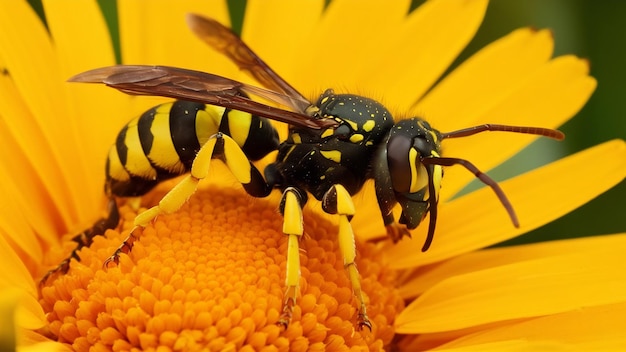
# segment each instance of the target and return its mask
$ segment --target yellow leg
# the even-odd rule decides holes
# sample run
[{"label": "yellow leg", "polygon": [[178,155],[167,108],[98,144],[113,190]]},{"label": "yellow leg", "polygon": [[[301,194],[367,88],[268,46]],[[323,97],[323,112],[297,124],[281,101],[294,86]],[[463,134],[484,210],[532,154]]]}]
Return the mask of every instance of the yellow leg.
[{"label": "yellow leg", "polygon": [[283,227],[283,231],[288,237],[287,257],[286,266],[286,288],[283,305],[282,313],[277,324],[281,325],[287,328],[291,320],[296,302],[296,297],[298,290],[300,274],[299,241],[303,233],[303,224],[301,198],[297,190],[291,187],[284,190],[280,208],[284,218]]},{"label": "yellow leg", "polygon": [[119,255],[123,253],[128,254],[132,249],[133,244],[139,235],[136,231],[149,225],[158,215],[173,213],[180,209],[190,196],[196,191],[199,181],[205,178],[208,174],[212,159],[219,158],[225,163],[237,179],[251,195],[259,197],[268,195],[271,190],[257,169],[250,162],[244,153],[234,140],[226,135],[219,133],[210,138],[201,148],[195,158],[189,174],[178,183],[174,188],[169,191],[157,205],[137,215],[134,221],[134,226],[129,235],[111,256],[104,263],[105,267],[111,264],[117,264],[119,260]]},{"label": "yellow leg", "polygon": [[139,236],[138,230],[147,227],[159,214],[169,214],[177,211],[194,192],[200,179],[190,174],[187,176],[163,197],[159,204],[137,215],[134,220],[134,226],[130,233],[122,243],[116,250],[104,263],[104,267],[118,264],[120,253],[128,254],[132,249],[134,242]]},{"label": "yellow leg", "polygon": [[363,293],[361,287],[360,278],[355,261],[356,255],[355,240],[350,220],[355,213],[355,209],[350,195],[342,185],[337,184],[332,187],[324,196],[322,201],[324,210],[329,213],[339,215],[339,227],[338,240],[341,254],[344,260],[344,265],[351,283],[353,292],[357,301],[357,329],[361,330],[366,327],[371,331],[372,327],[371,323],[367,315],[366,306]]}]

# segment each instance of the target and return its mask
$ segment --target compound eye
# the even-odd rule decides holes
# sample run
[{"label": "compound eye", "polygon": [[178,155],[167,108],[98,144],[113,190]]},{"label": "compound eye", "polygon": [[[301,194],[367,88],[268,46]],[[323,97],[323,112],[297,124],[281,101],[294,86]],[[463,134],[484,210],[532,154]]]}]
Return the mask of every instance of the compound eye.
[{"label": "compound eye", "polygon": [[387,158],[389,170],[393,187],[396,192],[403,193],[407,193],[411,188],[412,175],[411,170],[410,150],[413,149],[411,138],[400,134],[394,134],[389,139],[387,143]]}]

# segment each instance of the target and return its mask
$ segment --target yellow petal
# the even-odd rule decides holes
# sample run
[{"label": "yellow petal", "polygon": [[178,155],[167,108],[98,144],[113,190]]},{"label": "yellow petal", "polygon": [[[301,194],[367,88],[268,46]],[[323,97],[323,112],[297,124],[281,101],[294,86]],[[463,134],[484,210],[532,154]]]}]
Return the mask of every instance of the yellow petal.
[{"label": "yellow petal", "polygon": [[[440,205],[437,227],[434,241],[429,251],[422,253],[421,248],[427,227],[424,223],[413,235],[413,240],[405,240],[399,245],[391,246],[386,254],[390,259],[391,265],[397,268],[409,268],[431,263],[494,244],[527,232],[553,220],[579,207],[623,180],[626,173],[626,146],[623,140],[614,140],[588,149],[500,184],[513,206],[520,220],[521,228],[515,229],[491,189],[485,188]],[[585,166],[581,172],[581,165]]]},{"label": "yellow petal", "polygon": [[[63,84],[70,100],[65,113],[65,120],[74,121],[82,142],[81,148],[76,148],[74,162],[82,167],[85,173],[83,192],[90,196],[88,204],[97,204],[102,194],[102,185],[104,181],[104,162],[103,158],[119,129],[131,116],[127,113],[129,97],[107,87],[76,84]],[[53,39],[60,64],[61,77],[65,79],[87,70],[116,64],[109,32],[97,2],[91,1],[78,2],[65,0],[57,1],[44,1],[47,22]],[[94,205],[91,209],[98,209]]]},{"label": "yellow petal", "polygon": [[[589,76],[588,61],[572,56],[561,56],[543,65],[521,82],[517,82],[515,87],[510,87],[510,93],[498,100],[494,99],[491,106],[487,106],[476,121],[469,122],[473,125],[485,123],[500,123],[512,125],[538,126],[556,128],[573,116],[581,109],[595,89],[596,85],[595,79]],[[451,140],[444,144],[445,155],[471,160],[483,170],[488,170],[509,158],[537,137],[527,135],[506,133],[494,133],[465,139]],[[474,177],[469,173],[460,173],[455,169],[454,177],[446,178],[446,185],[441,196],[445,198],[452,195]],[[559,146],[554,142],[555,148]]]},{"label": "yellow petal", "polygon": [[[325,11],[321,21],[317,23],[311,37],[300,44],[300,54],[298,64],[300,75],[294,78],[294,86],[299,87],[307,87],[316,94],[327,88],[333,88],[338,90],[352,89],[357,87],[347,87],[346,84],[354,83],[359,70],[355,66],[367,65],[362,61],[370,61],[379,55],[376,48],[382,43],[387,40],[406,15],[409,7],[409,1],[397,1],[385,2],[349,0],[332,1]],[[363,46],[365,39],[368,44]]]},{"label": "yellow petal", "polygon": [[502,351],[512,352],[535,351],[548,351],[546,350],[554,351],[566,348],[564,344],[557,342],[548,343],[546,342],[531,342],[521,338],[520,339],[497,342],[492,342],[481,344],[467,346],[463,346],[457,349],[453,347],[449,349],[444,347],[440,349],[433,349],[433,351],[466,351],[487,352],[491,351],[495,352]]},{"label": "yellow petal", "polygon": [[570,312],[538,318],[501,327],[485,330],[446,344],[434,350],[448,351],[459,350],[465,351],[470,350],[483,351],[482,346],[502,345],[515,346],[514,350],[524,351],[541,350],[532,348],[541,346],[550,347],[550,350],[585,351],[621,351],[626,344],[626,335],[623,330],[626,325],[626,303],[617,304],[586,308]]},{"label": "yellow petal", "polygon": [[3,236],[0,236],[0,256],[3,268],[10,268],[10,270],[4,270],[2,275],[0,275],[0,299],[5,302],[12,301],[12,306],[16,308],[16,322],[18,326],[26,328],[35,329],[43,326],[46,320],[42,308],[37,299],[37,293],[31,275],[26,268],[23,263]]},{"label": "yellow petal", "polygon": [[63,352],[72,351],[68,346],[58,342],[48,341],[47,342],[43,342],[31,345],[18,346],[17,351],[20,352],[49,352],[56,351]]},{"label": "yellow petal", "polygon": [[400,286],[400,291],[404,298],[416,297],[438,282],[450,277],[485,269],[490,267],[499,266],[521,261],[562,255],[566,253],[576,253],[586,251],[596,251],[605,248],[626,248],[626,234],[612,235],[588,237],[564,240],[553,241],[508,247],[489,249],[468,253],[420,270],[405,283]]},{"label": "yellow petal", "polygon": [[375,187],[374,182],[370,180],[366,182],[361,191],[353,197],[355,202],[356,209],[356,213],[351,222],[353,227],[355,230],[355,235],[362,240],[366,241],[378,238],[385,233],[385,227],[382,218],[381,213],[376,200]]},{"label": "yellow petal", "polygon": [[17,351],[22,352],[38,352],[61,351],[65,352],[74,351],[68,345],[57,342],[52,341],[37,333],[33,331],[23,329],[18,331],[18,346]]},{"label": "yellow petal", "polygon": [[483,112],[509,94],[512,88],[524,80],[537,69],[547,62],[552,54],[553,46],[553,40],[549,31],[536,31],[529,29],[519,29],[485,47],[471,57],[449,74],[417,104],[415,110],[421,113],[441,130],[446,131],[465,126],[476,120]]},{"label": "yellow petal", "polygon": [[[223,55],[211,49],[193,34],[187,26],[185,18],[186,14],[193,13],[212,18],[224,24],[230,23],[226,3],[222,1],[183,0],[179,1],[158,0],[147,3],[139,1],[127,0],[118,1],[118,15],[120,34],[120,42],[123,64],[136,64],[165,65],[198,70],[233,78],[237,77],[238,69]],[[148,97],[142,97],[132,101],[133,106],[129,108],[129,116],[133,117],[142,113],[151,107],[172,99]]]},{"label": "yellow petal", "polygon": [[[58,88],[61,81],[58,72],[50,67],[56,67],[56,60],[52,46],[44,26],[26,2],[19,1],[10,3],[3,2],[0,8],[1,29],[0,44],[0,51],[3,61],[7,66],[10,74],[31,109],[35,112],[44,116],[49,113],[47,110],[54,112],[62,111],[63,98]],[[54,128],[52,119],[42,121],[48,127]],[[24,40],[25,36],[29,40]]]},{"label": "yellow petal", "polygon": [[[69,78],[70,76],[95,67],[116,64],[109,32],[97,2],[77,2],[69,0],[44,0],[45,13],[51,35],[54,39],[55,51],[59,58],[61,76]],[[73,16],[78,12],[82,16]]]},{"label": "yellow petal", "polygon": [[[366,92],[382,92],[387,103],[397,107],[407,109],[421,97],[443,73],[475,34],[483,19],[487,6],[487,1],[481,0],[469,1],[445,0],[443,1],[427,1],[402,21],[400,27],[377,45],[367,45],[368,54],[376,58],[367,66],[360,70],[361,75],[358,79],[358,88],[364,87]],[[361,58],[355,64],[362,65]],[[382,22],[387,27],[390,22]]]},{"label": "yellow petal", "polygon": [[[17,327],[28,329],[37,329],[43,327],[46,322],[46,318],[41,306],[36,298],[31,295],[26,293],[22,290],[10,288],[8,289],[0,289],[0,305],[2,305],[13,310],[14,316],[14,322]],[[7,323],[6,319],[3,323]]]},{"label": "yellow petal", "polygon": [[623,248],[612,247],[596,250],[520,262],[455,276],[438,283],[409,305],[396,319],[396,333],[421,333],[453,330],[514,319],[533,317],[572,311],[582,308],[624,302],[626,295],[626,273],[623,269]]},{"label": "yellow petal", "polygon": [[[318,22],[322,13],[324,5],[324,1],[312,1],[298,2],[279,0],[268,1],[264,0],[258,1],[248,1],[246,5],[245,19],[242,31],[242,39],[274,70],[289,83],[293,85],[293,78],[297,73],[297,65],[292,64],[299,61],[295,57],[302,55],[300,43],[304,42]],[[310,49],[307,55],[316,55]],[[307,91],[302,94],[316,93]]]},{"label": "yellow petal", "polygon": [[[63,188],[58,184],[65,185],[57,176],[58,166],[46,155],[47,149],[31,138],[24,138],[40,135],[34,129],[27,133],[19,127],[21,123],[16,123],[17,127],[9,127],[8,123],[20,121],[25,122],[20,119],[3,119],[4,114],[0,114],[0,159],[2,163],[0,167],[0,182],[3,186],[4,203],[8,210],[3,214],[7,219],[8,223],[15,224],[24,218],[27,222],[17,226],[9,226],[12,230],[6,232],[11,236],[15,236],[16,243],[23,243],[24,250],[34,258],[40,257],[36,249],[27,244],[31,240],[24,242],[29,236],[29,231],[33,230],[42,241],[49,243],[58,243],[58,233],[62,233],[72,224],[69,201],[62,192]],[[18,98],[7,105],[19,108],[21,103]],[[12,211],[20,211],[20,217],[12,217]],[[7,97],[3,94],[0,87],[0,95]],[[23,224],[28,228],[22,229]],[[41,155],[36,154],[41,151]]]},{"label": "yellow petal", "polygon": [[52,197],[58,205],[66,223],[73,222],[83,211],[74,203],[82,198],[78,187],[69,188],[68,184],[80,184],[82,170],[74,163],[72,157],[77,147],[75,129],[59,121],[63,121],[65,100],[61,86],[62,81],[56,69],[57,65],[49,38],[44,27],[27,3],[19,2],[0,2],[0,61],[8,70],[9,76],[3,75],[2,94],[5,103],[1,104],[0,114],[7,118],[19,142],[23,137],[25,142],[33,139],[32,149],[26,148],[33,163],[37,168]]},{"label": "yellow petal", "polygon": [[[39,258],[41,253],[36,253],[37,247],[31,248],[29,231],[34,230],[42,240],[49,243],[56,242],[58,232],[64,228],[62,219],[70,216],[61,212],[69,210],[63,206],[64,202],[56,203],[52,197],[56,196],[63,200],[63,195],[53,191],[52,187],[60,182],[56,177],[54,164],[32,163],[31,156],[38,151],[45,151],[45,147],[32,140],[16,140],[16,136],[22,137],[19,121],[16,128],[8,124],[22,119],[6,119],[4,114],[7,110],[0,108],[0,159],[0,185],[4,199],[3,203],[5,208],[1,213],[7,221],[5,229],[9,235],[15,237],[15,241],[28,253],[33,257]],[[0,83],[0,96],[7,97],[11,96],[2,94],[4,86]],[[9,104],[14,106],[19,105],[19,99]],[[2,103],[5,99],[0,99],[0,106],[4,107]],[[19,212],[19,216],[11,215],[15,212]],[[23,224],[27,227],[22,229]],[[33,142],[32,146],[28,142]],[[0,79],[3,84],[5,81]]]},{"label": "yellow petal", "polygon": [[224,75],[223,71],[226,60],[222,55],[211,50],[202,41],[195,37],[186,25],[185,16],[188,13],[200,14],[228,24],[228,12],[225,2],[221,1],[208,2],[199,0],[186,0],[173,2],[165,0],[152,1],[148,4],[143,2],[131,1],[126,0],[118,2],[122,59],[124,64],[145,64],[168,65],[201,70]]},{"label": "yellow petal", "polygon": [[[19,250],[20,254],[24,255],[29,258],[22,258],[23,261],[40,263],[42,256],[42,249],[38,237],[32,229],[38,229],[43,230],[46,238],[50,242],[52,242],[54,234],[52,226],[52,219],[47,218],[48,212],[41,213],[39,219],[35,216],[29,213],[29,219],[23,212],[32,210],[38,207],[29,207],[28,200],[21,197],[22,191],[19,192],[3,179],[7,172],[0,168],[0,190],[5,198],[0,204],[0,236],[4,237],[10,245],[15,245],[10,247]],[[37,203],[42,206],[46,204],[42,202],[29,202],[32,203]],[[36,192],[28,192],[30,196],[36,194]],[[31,226],[30,219],[34,220]],[[45,220],[51,221],[48,224]]]},{"label": "yellow petal", "polygon": [[4,236],[0,236],[0,251],[3,267],[12,269],[4,271],[2,275],[0,275],[0,288],[6,288],[10,287],[22,290],[35,297],[37,294],[35,287],[30,274],[22,261],[6,240]]}]

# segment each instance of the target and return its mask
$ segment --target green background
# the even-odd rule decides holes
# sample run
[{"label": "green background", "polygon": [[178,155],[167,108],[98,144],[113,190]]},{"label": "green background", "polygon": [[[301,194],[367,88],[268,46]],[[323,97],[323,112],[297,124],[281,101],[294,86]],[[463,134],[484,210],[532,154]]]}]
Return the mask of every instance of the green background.
[{"label": "green background", "polygon": [[[565,156],[608,140],[626,137],[626,92],[623,84],[626,80],[626,23],[626,2],[619,0],[594,1],[590,0],[527,0],[521,1],[491,0],[485,19],[476,36],[456,62],[453,67],[487,44],[519,27],[549,28],[553,31],[556,44],[554,55],[572,54],[589,59],[591,63],[591,73],[598,81],[598,88],[581,112],[561,128],[568,138],[558,146],[557,157]],[[626,231],[626,182],[622,182],[618,186],[575,211],[543,227],[510,241],[504,244],[533,242],[559,238],[565,238],[622,232]],[[539,140],[507,163],[488,173],[497,180],[502,180],[547,163],[554,159],[545,159],[542,149],[548,148],[549,142]],[[118,37],[115,1],[99,0],[115,41]],[[230,1],[233,27],[240,28],[246,1]],[[28,0],[39,13],[43,13],[40,0]],[[595,171],[582,164],[576,172],[591,173]],[[479,183],[473,183],[467,190],[479,187]],[[424,1],[414,1],[414,8]]]}]

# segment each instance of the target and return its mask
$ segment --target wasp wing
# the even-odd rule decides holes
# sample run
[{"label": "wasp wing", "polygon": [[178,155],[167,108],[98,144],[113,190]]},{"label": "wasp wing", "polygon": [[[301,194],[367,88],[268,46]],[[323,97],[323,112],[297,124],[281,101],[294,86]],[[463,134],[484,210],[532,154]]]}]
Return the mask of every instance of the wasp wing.
[{"label": "wasp wing", "polygon": [[283,93],[290,100],[280,103],[291,108],[295,111],[304,113],[311,103],[274,71],[258,56],[236,35],[232,31],[215,20],[207,18],[194,14],[187,14],[187,20],[188,26],[199,38],[216,50],[222,53],[232,61],[242,70],[246,72],[254,78],[262,85],[267,88],[274,91]]},{"label": "wasp wing", "polygon": [[258,102],[248,98],[247,94],[253,95],[279,103],[290,98],[280,93],[249,85],[217,75],[191,70],[165,66],[123,65],[100,68],[84,72],[69,79],[69,82],[102,83],[126,93],[136,95],[151,95],[168,97],[221,106],[250,113],[303,128],[322,129],[336,126],[337,122],[333,119],[313,117],[302,112],[295,112],[281,109]]}]

